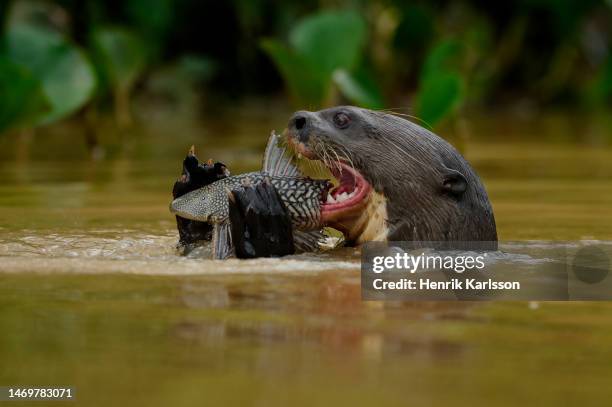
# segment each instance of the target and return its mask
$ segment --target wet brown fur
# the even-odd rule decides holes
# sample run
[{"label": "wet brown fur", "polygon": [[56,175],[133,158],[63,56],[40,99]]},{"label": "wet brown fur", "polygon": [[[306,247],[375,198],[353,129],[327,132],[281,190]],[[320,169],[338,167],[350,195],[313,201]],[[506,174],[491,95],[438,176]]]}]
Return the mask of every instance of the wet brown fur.
[{"label": "wet brown fur", "polygon": [[[307,122],[298,130],[290,120],[288,132],[295,144],[302,144],[311,152],[332,150],[339,158],[350,162],[372,186],[375,193],[369,197],[368,210],[363,212],[363,216],[352,219],[342,219],[345,234],[350,241],[361,243],[368,240],[453,241],[497,241],[496,225],[492,207],[483,184],[471,166],[452,145],[433,133],[409,121],[391,114],[348,106],[342,106],[317,112],[297,112],[294,116],[307,117]],[[461,173],[467,184],[465,191],[459,194],[451,193],[445,184],[448,174]],[[334,117],[340,111],[350,116],[351,122],[347,128],[341,130],[334,123]]]}]

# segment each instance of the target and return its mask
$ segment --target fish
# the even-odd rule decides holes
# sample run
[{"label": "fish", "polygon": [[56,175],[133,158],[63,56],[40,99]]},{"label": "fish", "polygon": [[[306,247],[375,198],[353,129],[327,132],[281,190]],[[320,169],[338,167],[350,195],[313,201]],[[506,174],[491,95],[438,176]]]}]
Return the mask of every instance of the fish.
[{"label": "fish", "polygon": [[327,198],[328,192],[333,186],[329,179],[313,179],[304,175],[295,164],[292,157],[288,155],[285,148],[279,146],[280,136],[272,132],[265,150],[261,171],[230,176],[176,198],[170,203],[170,212],[177,216],[187,219],[205,222],[213,225],[213,258],[220,259],[232,256],[233,250],[230,230],[229,211],[229,196],[231,192],[244,186],[255,186],[264,182],[271,184],[276,190],[280,199],[288,211],[294,233],[294,240],[297,251],[314,251],[325,236],[322,230],[321,205]]},{"label": "fish", "polygon": [[[173,200],[187,193],[200,188],[231,175],[228,168],[222,162],[213,162],[211,158],[207,163],[200,163],[195,154],[195,147],[192,145],[183,162],[181,177],[173,184],[172,194]],[[213,226],[209,223],[189,220],[176,216],[177,229],[179,233],[179,241],[177,245],[177,249],[186,255],[198,246],[201,241],[210,241],[212,237]]]}]

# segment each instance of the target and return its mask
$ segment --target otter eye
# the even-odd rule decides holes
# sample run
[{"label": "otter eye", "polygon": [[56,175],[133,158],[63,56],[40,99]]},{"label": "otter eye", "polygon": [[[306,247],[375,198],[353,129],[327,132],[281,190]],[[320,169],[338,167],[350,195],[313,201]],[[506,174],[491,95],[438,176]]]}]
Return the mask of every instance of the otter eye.
[{"label": "otter eye", "polygon": [[345,113],[340,112],[335,115],[333,119],[335,125],[340,128],[345,128],[349,125],[351,120],[349,116]]}]

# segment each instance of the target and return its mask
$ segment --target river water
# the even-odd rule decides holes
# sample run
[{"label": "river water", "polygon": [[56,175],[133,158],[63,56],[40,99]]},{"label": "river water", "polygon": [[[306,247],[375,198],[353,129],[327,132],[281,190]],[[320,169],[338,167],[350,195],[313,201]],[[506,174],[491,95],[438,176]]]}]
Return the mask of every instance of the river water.
[{"label": "river water", "polygon": [[[606,302],[494,302],[490,303],[424,302],[361,302],[358,248],[345,248],[320,254],[277,259],[210,261],[203,252],[180,258],[175,249],[177,235],[168,208],[171,186],[180,171],[180,162],[191,143],[202,160],[212,157],[228,164],[234,173],[257,169],[269,129],[281,130],[290,112],[271,115],[264,109],[225,111],[187,126],[166,116],[148,118],[136,131],[116,132],[111,123],[102,138],[106,148],[92,161],[83,141],[83,128],[71,124],[0,138],[0,385],[68,385],[76,387],[77,400],[83,405],[143,405],[311,405],[316,404],[471,405],[475,397],[489,405],[600,405],[609,401],[612,364],[612,305]],[[612,242],[612,124],[604,117],[577,118],[561,113],[529,118],[506,114],[473,117],[461,125],[463,137],[450,137],[482,176],[494,207],[500,239],[520,241],[534,256],[558,241],[594,242],[606,246]],[[524,262],[510,260],[505,267],[521,270]],[[454,136],[457,127],[446,130]]]}]

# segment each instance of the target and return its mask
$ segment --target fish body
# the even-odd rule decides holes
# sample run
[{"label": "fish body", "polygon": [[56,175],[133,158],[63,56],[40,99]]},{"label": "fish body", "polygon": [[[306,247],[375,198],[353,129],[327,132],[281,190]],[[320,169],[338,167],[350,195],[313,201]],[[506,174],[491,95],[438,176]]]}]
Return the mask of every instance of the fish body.
[{"label": "fish body", "polygon": [[325,235],[322,230],[321,205],[332,186],[330,180],[315,180],[303,175],[286,154],[285,148],[279,147],[279,137],[273,132],[268,141],[263,161],[262,171],[230,176],[176,198],[170,205],[170,212],[179,217],[192,220],[206,222],[213,225],[213,257],[219,259],[231,256],[233,252],[233,245],[231,239],[229,215],[229,196],[231,192],[245,186],[254,186],[266,182],[272,185],[290,215],[295,248],[305,252],[317,250]]},{"label": "fish body", "polygon": [[269,182],[275,189],[290,214],[292,225],[295,229],[305,231],[314,230],[321,227],[320,212],[321,214],[320,202],[326,195],[331,185],[328,180],[316,180],[306,177],[276,176],[263,172],[251,172],[225,178],[199,189],[186,194],[174,200],[171,205],[171,212],[183,218],[217,224],[227,222],[229,215],[228,193],[243,186],[250,185],[254,186],[263,182]]}]

